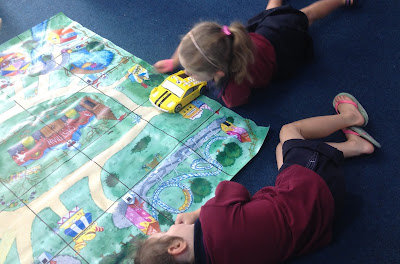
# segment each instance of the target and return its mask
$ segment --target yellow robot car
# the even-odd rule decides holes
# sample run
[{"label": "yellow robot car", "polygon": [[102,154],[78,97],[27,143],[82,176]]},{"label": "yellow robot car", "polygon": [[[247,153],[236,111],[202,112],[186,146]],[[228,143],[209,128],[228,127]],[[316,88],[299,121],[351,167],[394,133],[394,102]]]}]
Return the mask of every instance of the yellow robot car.
[{"label": "yellow robot car", "polygon": [[165,112],[173,113],[177,113],[185,106],[202,94],[205,87],[204,86],[208,83],[204,82],[200,82],[185,74],[184,69],[178,72],[169,76],[157,87],[152,90],[150,94],[150,102],[157,108]]}]

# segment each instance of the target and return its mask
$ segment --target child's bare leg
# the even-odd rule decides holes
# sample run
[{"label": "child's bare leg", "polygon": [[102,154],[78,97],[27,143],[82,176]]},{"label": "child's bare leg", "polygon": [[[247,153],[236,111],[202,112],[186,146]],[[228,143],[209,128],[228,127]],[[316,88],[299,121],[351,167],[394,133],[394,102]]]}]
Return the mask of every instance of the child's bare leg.
[{"label": "child's bare leg", "polygon": [[[309,139],[324,138],[337,131],[346,128],[350,126],[361,126],[364,122],[364,118],[358,110],[357,108],[350,104],[344,103],[338,104],[338,110],[340,114],[313,117],[293,122],[282,127],[280,136],[280,140],[282,143],[287,140],[296,138],[301,139]],[[335,101],[349,100],[350,101],[352,100],[348,97],[344,95],[342,96],[336,96]]]},{"label": "child's bare leg", "polygon": [[307,15],[309,21],[309,25],[310,25],[315,21],[319,19],[323,18],[333,11],[342,6],[345,5],[345,0],[320,0],[300,10],[301,11]]},{"label": "child's bare leg", "polygon": [[347,138],[347,141],[340,143],[327,142],[328,145],[330,145],[343,152],[344,158],[347,158],[356,156],[364,154],[370,154],[374,151],[374,147],[371,143],[364,139],[356,135],[349,134],[345,134]]},{"label": "child's bare leg", "polygon": [[[370,154],[374,152],[374,147],[371,143],[364,139],[356,135],[349,134],[345,134],[347,138],[347,141],[339,143],[327,142],[325,143],[343,152],[344,158],[348,158],[365,154]],[[282,143],[279,143],[276,148],[276,157],[278,171],[283,164]]]},{"label": "child's bare leg", "polygon": [[266,10],[281,6],[282,4],[282,0],[270,0],[267,5]]},{"label": "child's bare leg", "polygon": [[[282,144],[286,141],[292,139],[311,139],[324,138],[337,131],[352,126],[361,126],[364,122],[364,118],[358,110],[357,108],[350,104],[344,103],[338,104],[338,110],[341,114],[324,116],[313,117],[297,121],[283,126],[280,132],[280,142],[277,147],[276,154],[278,169],[283,164],[282,149]],[[346,157],[370,153],[373,151],[373,147],[369,142],[354,135],[347,135],[348,141],[341,143],[326,143],[342,151]],[[345,100],[352,100],[348,97],[344,95],[335,97],[335,102]]]}]

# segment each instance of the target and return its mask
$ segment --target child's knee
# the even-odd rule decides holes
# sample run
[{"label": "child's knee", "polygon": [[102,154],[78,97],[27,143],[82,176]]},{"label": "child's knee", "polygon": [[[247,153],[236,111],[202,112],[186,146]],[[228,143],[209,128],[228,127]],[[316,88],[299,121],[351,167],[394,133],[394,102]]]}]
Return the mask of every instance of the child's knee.
[{"label": "child's knee", "polygon": [[281,127],[280,131],[279,136],[281,140],[280,143],[284,144],[284,141],[282,141],[282,137],[283,137],[289,133],[293,130],[293,124],[291,123],[287,124],[286,124]]},{"label": "child's knee", "polygon": [[300,10],[300,11],[304,13],[306,15],[309,22],[309,26],[310,25],[314,22],[315,18],[314,11],[310,8],[307,7]]},{"label": "child's knee", "polygon": [[282,147],[283,143],[281,142],[279,142],[276,147],[276,153],[278,156],[278,153],[282,152]]},{"label": "child's knee", "polygon": [[301,134],[295,123],[291,123],[283,125],[280,131],[279,137],[280,139],[280,143],[282,144],[286,141],[292,139],[298,138],[302,138]]}]

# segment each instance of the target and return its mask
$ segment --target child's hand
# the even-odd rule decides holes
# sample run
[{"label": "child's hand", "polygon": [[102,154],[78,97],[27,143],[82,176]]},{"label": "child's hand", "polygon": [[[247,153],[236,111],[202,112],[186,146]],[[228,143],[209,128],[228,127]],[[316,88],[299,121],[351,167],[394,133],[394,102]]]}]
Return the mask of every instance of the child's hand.
[{"label": "child's hand", "polygon": [[182,213],[177,215],[175,222],[175,224],[194,224],[195,221],[199,218],[200,210],[200,209],[197,210],[192,212]]},{"label": "child's hand", "polygon": [[174,63],[173,59],[165,59],[167,60],[162,60],[157,62],[154,64],[154,68],[157,72],[162,73],[172,72],[173,71],[175,67],[174,68]]}]

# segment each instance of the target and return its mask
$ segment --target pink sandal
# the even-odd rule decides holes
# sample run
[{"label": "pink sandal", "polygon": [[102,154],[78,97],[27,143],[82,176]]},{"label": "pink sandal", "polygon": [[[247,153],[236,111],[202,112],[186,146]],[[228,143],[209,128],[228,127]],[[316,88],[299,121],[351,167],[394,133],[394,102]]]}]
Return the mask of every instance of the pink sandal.
[{"label": "pink sandal", "polygon": [[381,148],[381,144],[378,142],[363,129],[359,127],[353,126],[346,129],[342,129],[342,132],[346,134],[351,134],[359,136],[363,138],[371,143],[375,146],[379,148]]},{"label": "pink sandal", "polygon": [[[361,126],[366,126],[368,123],[369,118],[367,113],[365,109],[363,107],[358,101],[355,97],[348,93],[343,92],[336,95],[333,101],[333,105],[337,113],[339,114],[338,108],[339,104],[346,103],[354,105],[358,110],[364,118],[364,124]],[[340,100],[335,103],[335,98],[339,96],[345,96],[349,97],[352,101],[348,100]]]}]

